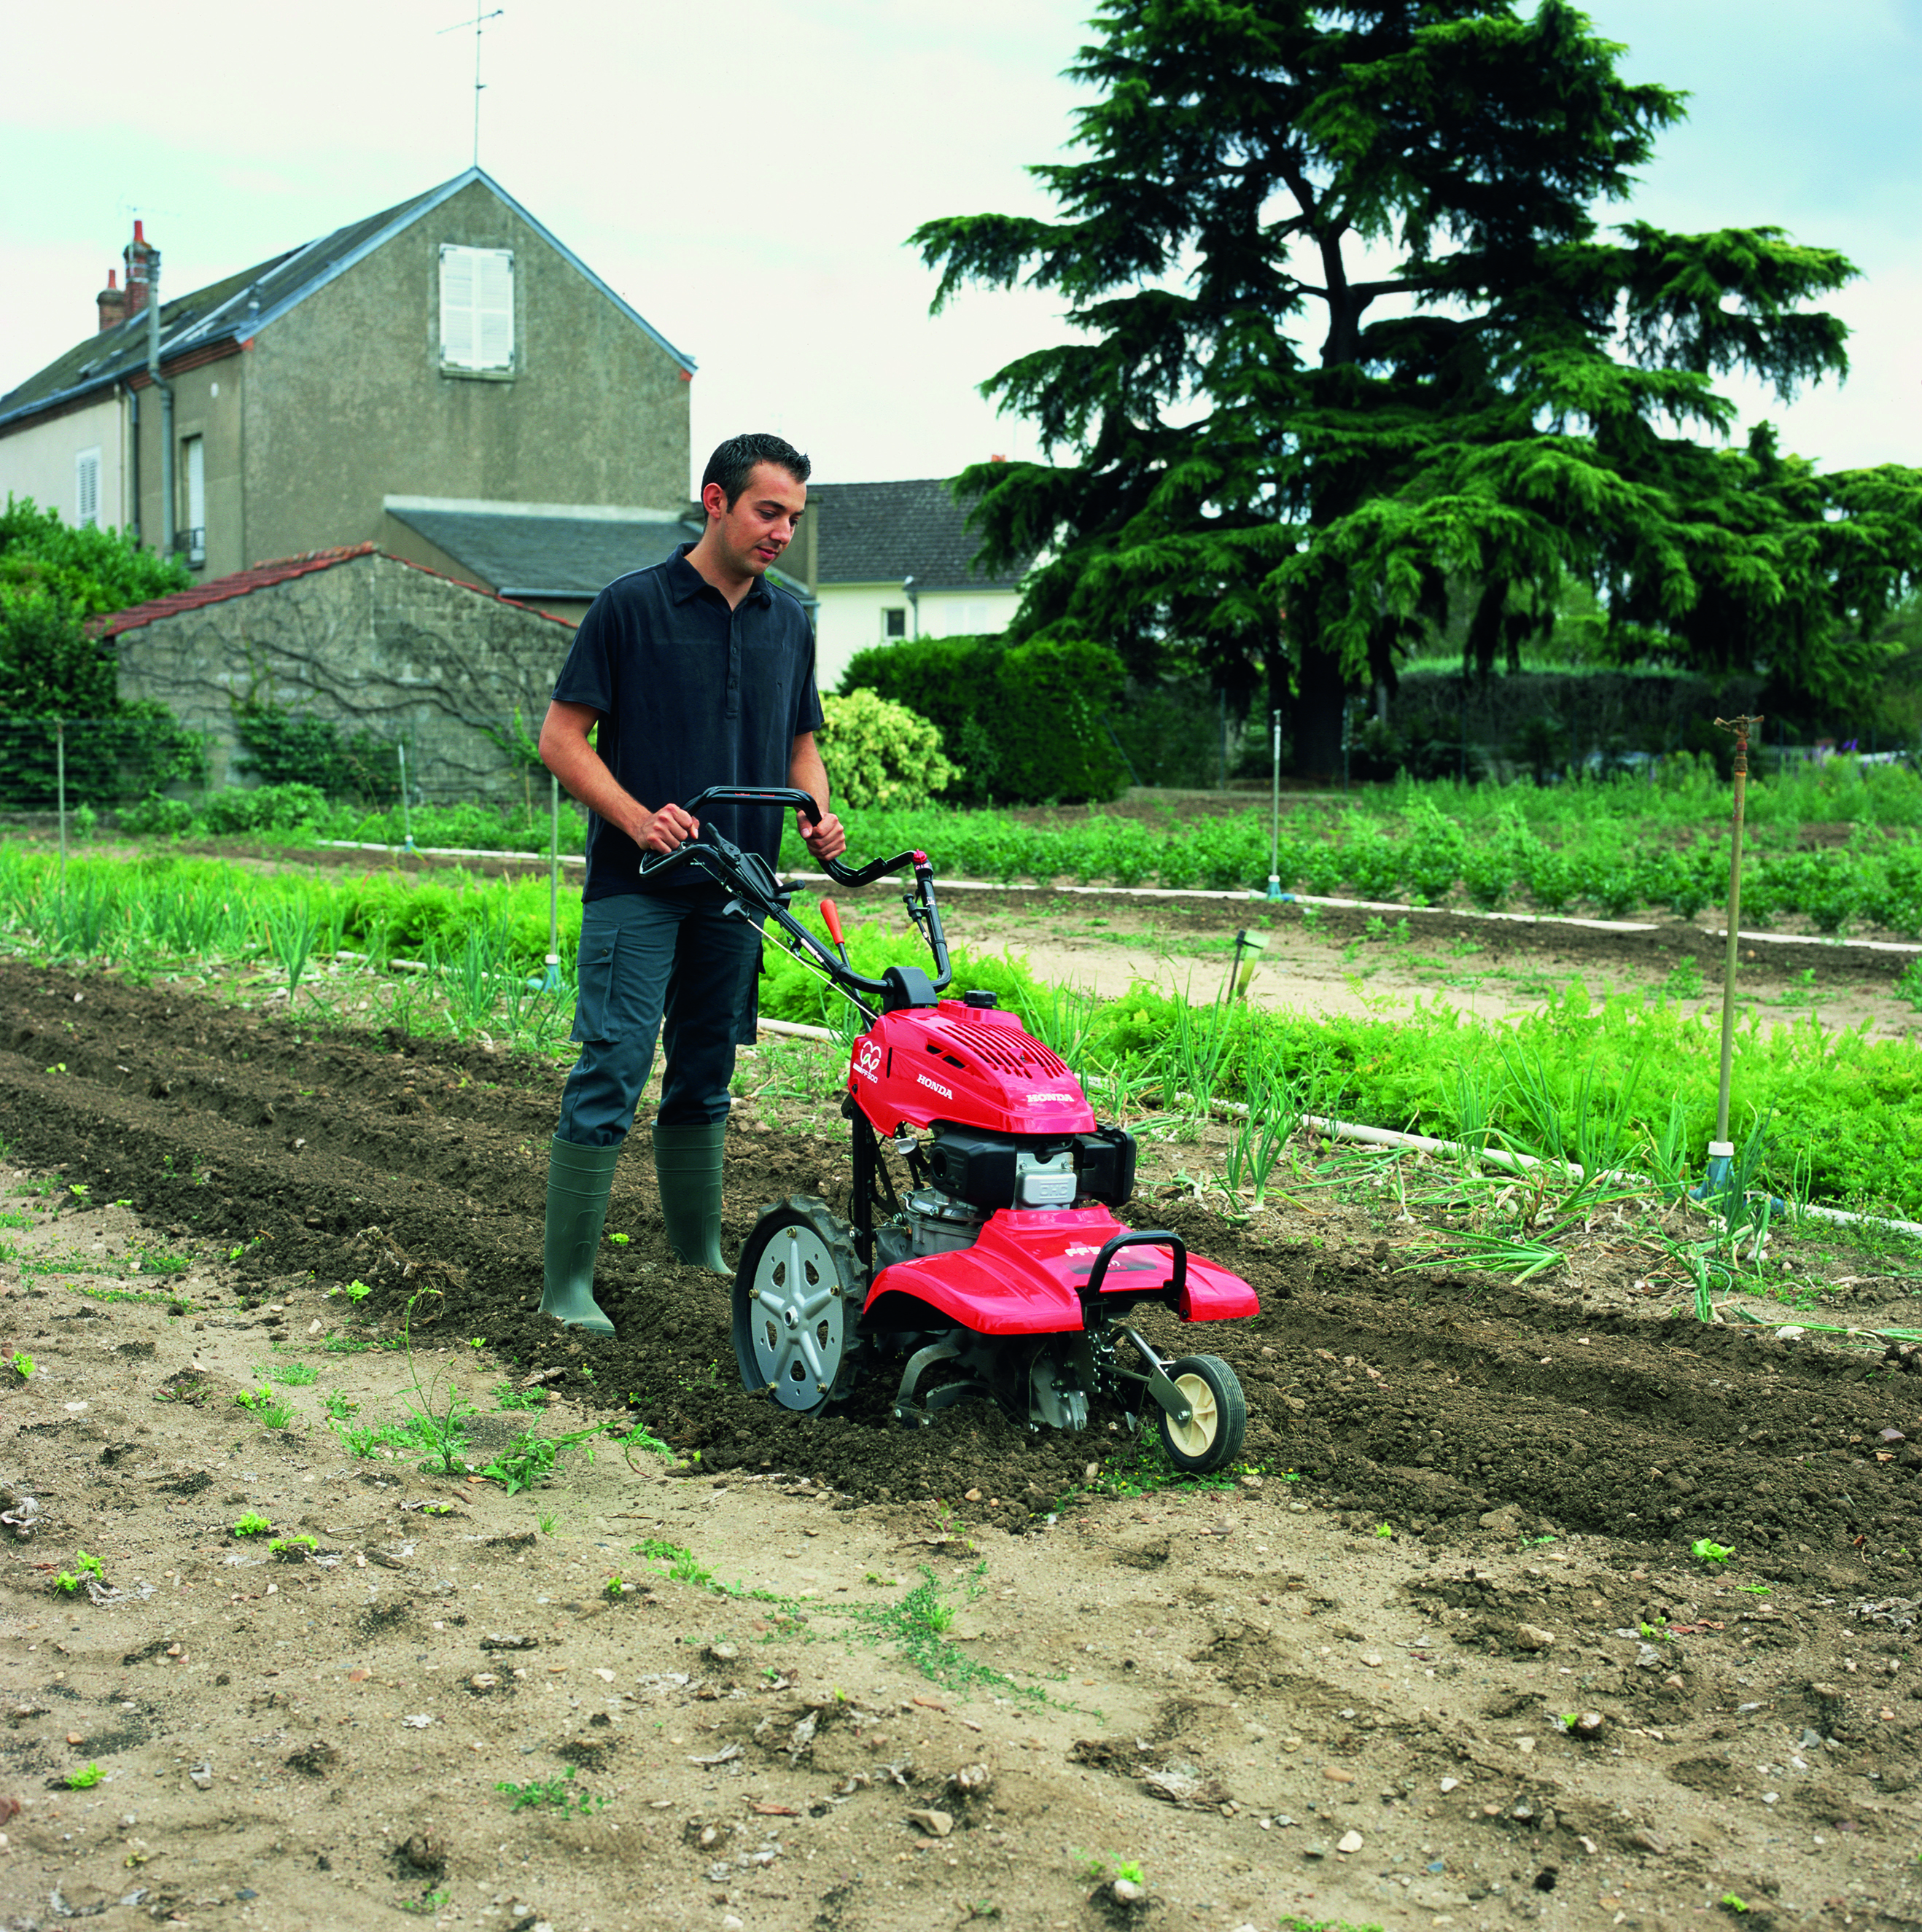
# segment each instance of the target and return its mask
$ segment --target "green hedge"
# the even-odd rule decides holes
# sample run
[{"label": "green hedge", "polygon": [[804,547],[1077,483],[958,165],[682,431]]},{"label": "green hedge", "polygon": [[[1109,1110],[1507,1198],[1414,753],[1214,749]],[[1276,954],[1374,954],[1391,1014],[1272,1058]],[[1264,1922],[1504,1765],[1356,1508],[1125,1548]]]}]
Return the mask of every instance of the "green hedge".
[{"label": "green hedge", "polygon": [[1023,802],[1080,802],[1113,798],[1125,787],[1128,774],[1104,716],[1124,688],[1125,671],[1113,652],[1094,642],[1038,639],[1015,644],[998,635],[908,640],[869,650],[855,657],[842,679],[841,692],[866,688],[927,718],[940,730],[944,752],[963,768],[956,788],[969,796]]}]

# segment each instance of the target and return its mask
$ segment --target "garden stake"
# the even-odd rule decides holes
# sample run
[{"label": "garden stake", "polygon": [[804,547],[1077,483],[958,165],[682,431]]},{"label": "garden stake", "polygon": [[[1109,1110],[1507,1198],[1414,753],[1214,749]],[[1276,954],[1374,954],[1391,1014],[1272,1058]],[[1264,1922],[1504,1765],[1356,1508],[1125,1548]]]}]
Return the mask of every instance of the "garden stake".
[{"label": "garden stake", "polygon": [[65,753],[64,719],[56,718],[56,784],[61,887],[63,892],[65,883],[67,856],[67,820],[65,777]]},{"label": "garden stake", "polygon": [[1712,1198],[1725,1192],[1728,1186],[1734,1150],[1729,1136],[1729,1114],[1736,975],[1737,965],[1740,890],[1749,734],[1764,722],[1759,716],[1715,721],[1716,726],[1734,735],[1733,830],[1730,879],[1727,904],[1719,1092],[1715,1136],[1709,1146],[1707,1174],[1696,1198]]},{"label": "garden stake", "polygon": [[558,850],[560,821],[560,800],[558,778],[551,773],[550,900],[550,946],[545,958],[545,972],[541,982],[541,990],[552,992],[559,988],[559,961],[557,933]]},{"label": "garden stake", "polygon": [[404,851],[413,853],[415,848],[411,832],[408,785],[404,744],[397,741],[396,748],[399,771],[401,797],[404,820]]},{"label": "garden stake", "polygon": [[1271,863],[1266,897],[1272,902],[1282,899],[1278,874],[1279,766],[1281,743],[1281,710],[1278,708],[1272,711],[1272,782]]}]

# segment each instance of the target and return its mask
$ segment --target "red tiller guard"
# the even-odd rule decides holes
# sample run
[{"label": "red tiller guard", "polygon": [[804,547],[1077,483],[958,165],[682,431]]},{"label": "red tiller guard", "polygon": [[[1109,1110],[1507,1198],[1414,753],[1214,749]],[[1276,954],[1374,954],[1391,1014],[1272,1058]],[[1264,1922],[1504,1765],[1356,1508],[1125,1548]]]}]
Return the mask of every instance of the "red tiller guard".
[{"label": "red tiller guard", "polygon": [[[885,1316],[887,1298],[905,1294],[926,1304],[974,1332],[988,1336],[1057,1334],[1084,1328],[1083,1292],[1099,1252],[1109,1242],[1131,1233],[1101,1208],[1066,1210],[1002,1210],[990,1216],[979,1238],[969,1247],[896,1263],[875,1276],[865,1304],[865,1313]],[[1247,1283],[1224,1268],[1191,1255],[1186,1258],[1185,1281],[1173,1297],[1173,1310],[1183,1321],[1209,1322],[1251,1318],[1260,1313],[1257,1298]],[[1147,1298],[1170,1284],[1170,1256],[1155,1246],[1130,1246],[1113,1256],[1104,1277],[1102,1292]]]}]

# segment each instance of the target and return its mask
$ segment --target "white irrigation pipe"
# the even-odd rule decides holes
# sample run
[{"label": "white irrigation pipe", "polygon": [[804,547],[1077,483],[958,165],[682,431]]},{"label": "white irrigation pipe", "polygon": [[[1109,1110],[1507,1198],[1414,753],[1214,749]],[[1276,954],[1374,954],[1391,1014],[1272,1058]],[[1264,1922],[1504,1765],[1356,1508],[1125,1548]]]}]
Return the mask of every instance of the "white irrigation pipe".
[{"label": "white irrigation pipe", "polygon": [[[1542,1168],[1559,1170],[1565,1178],[1578,1182],[1587,1178],[1581,1166],[1492,1147],[1476,1148],[1467,1144],[1341,1120],[1332,1117],[1303,1115],[1302,1124],[1327,1137],[1365,1144],[1424,1153],[1440,1158],[1482,1162],[1524,1173]],[[1922,1224],[1850,1212],[1814,1204],[1804,1204],[1794,1210],[1795,1214],[1843,1225],[1872,1226],[1922,1240]],[[826,1028],[762,1018],[756,1022],[760,1030],[785,1036],[839,1043],[842,1036]],[[1218,1100],[1211,1103],[1211,1110],[1245,1119],[1250,1111],[1246,1103]],[[1603,1177],[1653,1186],[1655,1184],[1647,1177],[1620,1172]],[[1178,1102],[1194,1106],[1195,1096],[1179,1092],[1173,1096]]]},{"label": "white irrigation pipe", "polygon": [[[316,848],[375,852],[399,856],[439,856],[517,860],[532,865],[541,862],[542,855],[523,850],[492,848],[445,848],[383,844],[374,842],[324,840],[316,842]],[[585,863],[585,856],[560,853],[558,863],[581,866]]]},{"label": "white irrigation pipe", "polygon": [[800,1023],[786,1022],[757,1016],[757,1030],[781,1036],[839,1043],[842,1037],[830,1029]]},{"label": "white irrigation pipe", "polygon": [[[1653,932],[1662,929],[1653,922],[1480,910],[1303,894],[1283,894],[1275,901],[1263,891],[1013,884],[999,881],[949,879],[941,881],[943,891],[975,892],[1031,891],[1062,896],[1227,903],[1293,904],[1416,917],[1434,916],[1551,928],[1566,927],[1620,933]],[[539,862],[539,854],[493,848],[411,848],[367,842],[317,841],[319,848],[375,852],[399,856],[439,856]],[[1900,942],[1835,939],[1818,934],[1786,934],[1740,929],[1737,938],[1750,942],[1852,947],[1906,955],[1922,955],[1922,944]],[[825,874],[796,872],[788,876],[809,884],[831,883]],[[1725,938],[1725,928],[1695,929],[1704,940]],[[560,854],[560,865],[584,866],[584,855]]]}]

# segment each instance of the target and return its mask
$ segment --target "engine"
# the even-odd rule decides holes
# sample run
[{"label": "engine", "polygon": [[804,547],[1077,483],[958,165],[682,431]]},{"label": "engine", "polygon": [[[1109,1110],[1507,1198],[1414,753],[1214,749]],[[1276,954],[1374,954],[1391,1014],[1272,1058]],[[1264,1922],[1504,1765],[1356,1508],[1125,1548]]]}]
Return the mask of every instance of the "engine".
[{"label": "engine", "polygon": [[1058,1136],[1015,1136],[936,1121],[925,1146],[917,1150],[917,1176],[926,1179],[904,1196],[905,1223],[875,1229],[875,1269],[899,1261],[971,1246],[996,1210],[1065,1209],[1090,1202],[1116,1208],[1131,1197],[1137,1153],[1134,1137],[1119,1127]]}]

